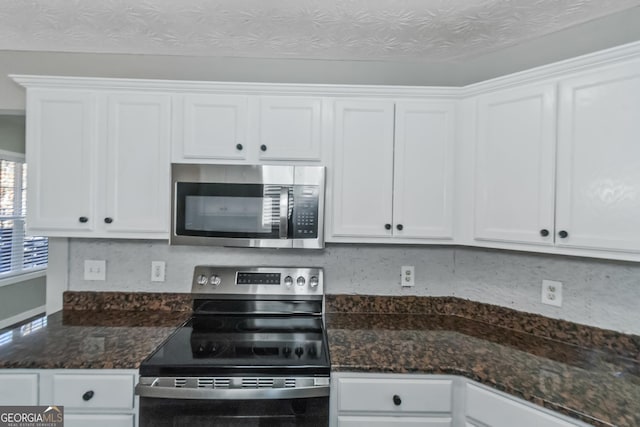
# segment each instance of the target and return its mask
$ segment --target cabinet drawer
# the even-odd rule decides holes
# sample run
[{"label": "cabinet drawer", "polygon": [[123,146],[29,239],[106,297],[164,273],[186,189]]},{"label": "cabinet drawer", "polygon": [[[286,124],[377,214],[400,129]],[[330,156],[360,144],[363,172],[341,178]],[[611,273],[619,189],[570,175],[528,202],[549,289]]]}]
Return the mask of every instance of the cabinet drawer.
[{"label": "cabinet drawer", "polygon": [[65,414],[64,423],[65,427],[88,427],[86,426],[95,427],[134,427],[134,415],[115,415],[93,414]]},{"label": "cabinet drawer", "polygon": [[475,420],[493,427],[512,427],[517,425],[519,427],[575,427],[583,424],[578,423],[574,424],[548,414],[542,411],[494,393],[472,385],[467,385],[467,416]]},{"label": "cabinet drawer", "polygon": [[[452,384],[451,380],[397,379],[357,379],[341,378],[338,382],[338,412],[352,411],[381,412],[411,413],[426,412],[451,412]],[[399,399],[399,404],[393,400],[396,395]]]},{"label": "cabinet drawer", "polygon": [[134,386],[134,375],[119,374],[115,375],[74,375],[60,374],[53,377],[53,403],[65,406],[65,410],[102,408],[100,409],[119,409],[128,410],[133,408],[134,398],[133,394]]},{"label": "cabinet drawer", "polygon": [[338,417],[338,427],[367,427],[371,426],[378,427],[416,427],[420,426],[431,427],[451,427],[452,423],[451,418],[433,418],[411,417]]},{"label": "cabinet drawer", "polygon": [[0,405],[37,405],[38,401],[38,374],[4,374],[0,376]]}]

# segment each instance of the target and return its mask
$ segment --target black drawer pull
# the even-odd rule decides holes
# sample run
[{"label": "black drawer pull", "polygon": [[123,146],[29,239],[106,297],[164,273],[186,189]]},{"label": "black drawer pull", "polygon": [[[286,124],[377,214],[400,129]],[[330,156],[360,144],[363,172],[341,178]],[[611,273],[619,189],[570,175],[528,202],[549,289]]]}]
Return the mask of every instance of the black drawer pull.
[{"label": "black drawer pull", "polygon": [[393,397],[393,403],[397,406],[401,405],[402,401],[400,397],[401,396],[395,395]]},{"label": "black drawer pull", "polygon": [[403,229],[403,225],[401,224],[399,224],[396,226],[397,230],[402,231]]},{"label": "black drawer pull", "polygon": [[564,238],[563,239],[568,237],[568,232],[563,230],[558,233],[560,238]]},{"label": "black drawer pull", "polygon": [[543,229],[540,231],[540,235],[544,237],[547,237],[549,235],[549,231],[547,229]]},{"label": "black drawer pull", "polygon": [[114,221],[113,220],[111,217],[106,217],[104,220],[105,223],[110,224]]},{"label": "black drawer pull", "polygon": [[88,401],[92,399],[94,396],[94,391],[90,390],[83,394],[82,398],[84,401]]},{"label": "black drawer pull", "polygon": [[243,145],[238,143],[237,145],[236,143],[236,149],[240,151],[243,150]]},{"label": "black drawer pull", "polygon": [[391,228],[391,224],[385,224],[385,228],[386,230],[390,230]]},{"label": "black drawer pull", "polygon": [[86,223],[88,222],[88,218],[84,216],[80,216],[82,217],[79,217],[79,222],[82,223]]},{"label": "black drawer pull", "polygon": [[265,152],[266,150],[267,152],[267,146],[263,144],[263,145],[260,146],[261,151]]}]

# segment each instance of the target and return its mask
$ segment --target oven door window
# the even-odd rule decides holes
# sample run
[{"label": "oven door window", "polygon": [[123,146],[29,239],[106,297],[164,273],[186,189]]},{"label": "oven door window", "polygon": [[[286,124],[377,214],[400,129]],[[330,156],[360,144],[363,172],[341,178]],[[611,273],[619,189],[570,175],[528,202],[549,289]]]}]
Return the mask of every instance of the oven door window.
[{"label": "oven door window", "polygon": [[286,209],[286,218],[287,226],[291,219],[290,207],[293,194],[289,187],[277,185],[245,184],[177,183],[176,192],[176,235],[230,238],[248,238],[253,239],[268,238],[272,239],[281,237],[281,198],[285,197]]}]

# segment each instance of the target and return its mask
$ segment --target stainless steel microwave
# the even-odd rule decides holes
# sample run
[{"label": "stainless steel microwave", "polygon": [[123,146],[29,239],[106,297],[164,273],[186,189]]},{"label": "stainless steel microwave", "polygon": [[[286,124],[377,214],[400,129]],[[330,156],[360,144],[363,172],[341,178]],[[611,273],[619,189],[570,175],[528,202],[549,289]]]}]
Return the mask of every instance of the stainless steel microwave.
[{"label": "stainless steel microwave", "polygon": [[202,245],[275,248],[309,248],[316,249],[324,247],[323,223],[325,168],[315,166],[241,165],[172,164],[172,225],[170,245]]}]

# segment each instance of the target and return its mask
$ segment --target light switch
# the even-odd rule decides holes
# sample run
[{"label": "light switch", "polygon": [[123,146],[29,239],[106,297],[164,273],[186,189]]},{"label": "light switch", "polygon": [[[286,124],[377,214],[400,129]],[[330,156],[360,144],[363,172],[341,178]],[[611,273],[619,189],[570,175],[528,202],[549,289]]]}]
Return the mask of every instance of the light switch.
[{"label": "light switch", "polygon": [[91,281],[102,281],[106,280],[106,260],[84,260],[84,280]]}]

